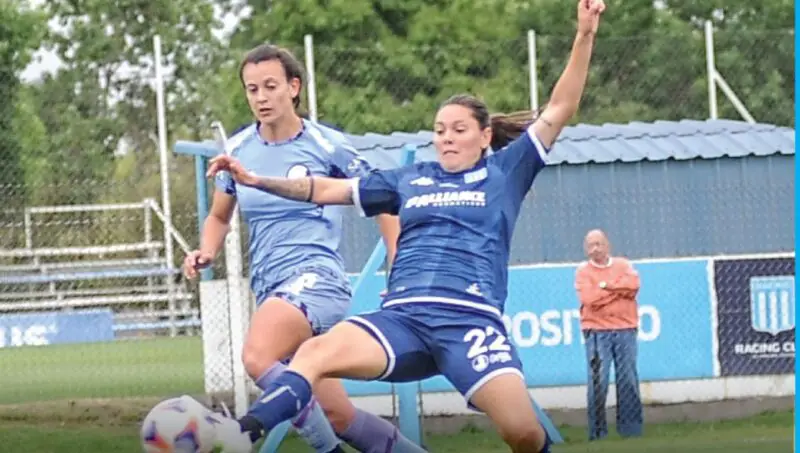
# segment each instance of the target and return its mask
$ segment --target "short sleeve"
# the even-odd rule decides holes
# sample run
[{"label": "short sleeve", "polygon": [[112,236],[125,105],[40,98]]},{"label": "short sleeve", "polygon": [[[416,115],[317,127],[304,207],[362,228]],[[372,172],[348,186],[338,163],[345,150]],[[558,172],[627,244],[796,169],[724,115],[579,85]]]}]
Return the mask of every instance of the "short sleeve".
[{"label": "short sleeve", "polygon": [[219,172],[215,178],[215,186],[217,191],[220,191],[232,196],[236,197],[236,189],[235,182],[232,178],[228,172]]},{"label": "short sleeve", "polygon": [[512,192],[518,196],[520,203],[531,187],[536,176],[546,165],[547,156],[551,150],[546,148],[536,136],[533,126],[530,126],[525,133],[505,147],[489,156],[489,160],[499,167],[508,177]]},{"label": "short sleeve", "polygon": [[346,143],[337,145],[330,157],[330,163],[331,171],[330,176],[336,178],[356,178],[366,176],[372,169],[370,165],[358,152],[353,146]]},{"label": "short sleeve", "polygon": [[362,177],[353,179],[353,198],[354,204],[359,210],[362,216],[371,217],[381,214],[386,214],[397,215],[400,209],[401,197],[398,191],[398,187],[400,179],[401,171],[397,170],[373,171]]}]

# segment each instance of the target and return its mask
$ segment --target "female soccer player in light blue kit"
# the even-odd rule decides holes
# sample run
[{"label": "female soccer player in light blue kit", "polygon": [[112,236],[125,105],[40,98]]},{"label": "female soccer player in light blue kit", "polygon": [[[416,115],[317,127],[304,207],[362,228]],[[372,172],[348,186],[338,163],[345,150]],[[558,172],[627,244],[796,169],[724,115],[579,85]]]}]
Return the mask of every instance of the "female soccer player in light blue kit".
[{"label": "female soccer player in light blue kit", "polygon": [[[399,214],[402,227],[397,252],[381,310],[350,318],[325,334],[303,344],[284,373],[274,380],[246,416],[239,420],[225,419],[217,433],[226,453],[247,453],[252,442],[287,418],[295,416],[311,397],[311,389],[320,379],[333,377],[398,382],[418,380],[442,373],[465,398],[470,405],[488,415],[514,453],[549,453],[549,439],[535,416],[515,348],[506,338],[502,316],[507,290],[507,270],[511,239],[521,204],[539,171],[546,165],[547,154],[565,125],[577,110],[586,81],[595,34],[605,5],[602,0],[580,0],[578,7],[578,30],[567,67],[555,86],[548,105],[533,124],[521,126],[503,117],[491,118],[485,105],[471,96],[456,96],[445,102],[436,114],[433,137],[439,161],[372,173],[348,181],[321,177],[291,179],[263,176],[225,155],[214,159],[209,172],[228,171],[239,184],[293,200],[304,200],[321,205],[356,205],[367,216]],[[490,146],[498,152],[485,156]]]},{"label": "female soccer player in light blue kit", "polygon": [[[328,330],[345,317],[351,301],[351,291],[339,250],[342,208],[288,200],[239,184],[226,174],[219,174],[209,216],[204,223],[199,249],[185,257],[184,271],[188,278],[196,277],[198,270],[209,265],[222,247],[232,214],[238,203],[249,230],[250,280],[258,307],[247,335],[242,357],[247,372],[262,390],[286,368],[281,361],[291,357],[303,342]],[[256,122],[228,139],[233,155],[250,171],[275,177],[300,178],[321,176],[343,178],[365,176],[370,168],[339,132],[301,118],[297,112],[303,80],[302,66],[287,50],[263,44],[249,52],[240,66],[240,78]],[[397,451],[418,452],[424,451],[400,435],[392,424],[376,416],[353,408],[339,380],[325,379],[316,384],[318,405],[312,399],[293,420],[298,432],[318,453],[340,451],[338,436],[361,452],[384,453],[388,445],[396,445]],[[391,260],[394,254],[399,227],[396,216],[382,215],[377,218]]]}]

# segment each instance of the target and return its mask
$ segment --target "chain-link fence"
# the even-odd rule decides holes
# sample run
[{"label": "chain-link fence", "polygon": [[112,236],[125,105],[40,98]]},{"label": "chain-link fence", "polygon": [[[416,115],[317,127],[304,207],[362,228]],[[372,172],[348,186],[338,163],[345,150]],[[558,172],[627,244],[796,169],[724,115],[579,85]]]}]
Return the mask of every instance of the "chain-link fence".
[{"label": "chain-link fence", "polygon": [[[437,104],[455,93],[468,92],[485,99],[494,111],[507,112],[531,108],[528,41],[522,37],[510,42],[486,42],[477,47],[466,48],[445,44],[433,48],[403,47],[344,48],[319,45],[314,47],[319,119],[332,123],[351,133],[408,131],[429,130]],[[640,121],[703,119],[709,118],[707,51],[703,33],[665,33],[651,35],[598,39],[589,79],[576,122],[594,124]],[[716,69],[758,122],[789,126],[794,125],[793,104],[794,95],[792,62],[794,36],[792,31],[752,32],[720,31],[715,36]],[[540,106],[546,104],[551,89],[562,72],[573,41],[571,37],[544,35],[535,39],[537,94]],[[717,102],[720,118],[742,119],[730,100],[720,90]]]},{"label": "chain-link fence", "polygon": [[[172,156],[169,171],[173,211],[171,221],[179,234],[165,235],[160,189],[152,107],[116,99],[113,110],[87,108],[83,99],[64,100],[66,116],[54,114],[47,104],[48,87],[14,131],[18,156],[0,171],[0,187],[4,193],[0,224],[0,353],[4,371],[0,376],[0,403],[103,397],[160,397],[177,393],[226,393],[235,377],[232,362],[240,359],[231,349],[230,292],[224,254],[214,263],[214,279],[223,283],[188,284],[175,272],[184,252],[176,240],[172,260],[165,257],[165,242],[181,235],[192,249],[198,242],[194,166],[187,156]],[[790,367],[769,368],[767,360],[794,362],[788,351],[786,306],[794,308],[793,280],[758,280],[765,275],[792,276],[794,269],[752,275],[750,280],[719,279],[721,261],[713,261],[714,273],[708,274],[708,260],[690,260],[690,256],[793,250],[791,180],[767,179],[769,192],[740,192],[736,184],[691,185],[676,190],[677,181],[634,193],[626,189],[574,192],[565,197],[538,191],[526,202],[515,244],[508,313],[509,336],[520,350],[538,402],[549,407],[584,408],[588,399],[583,386],[593,382],[591,339],[581,337],[573,266],[532,267],[525,266],[581,259],[581,234],[598,223],[607,222],[620,252],[637,258],[682,256],[688,259],[667,263],[634,263],[641,275],[638,380],[657,382],[725,376],[732,367],[747,375],[791,373]],[[471,92],[487,100],[495,112],[530,109],[528,42],[522,38],[508,42],[486,42],[485,47],[465,49],[456,47],[359,49],[318,46],[315,51],[319,119],[352,134],[429,130],[437,104],[453,93]],[[708,118],[709,112],[703,33],[607,39],[598,41],[589,83],[577,122],[592,124]],[[757,121],[793,127],[793,34],[781,32],[718,33],[716,37],[716,68]],[[542,105],[563,67],[572,40],[561,37],[537,37],[538,92]],[[378,237],[375,226],[348,216],[343,247],[349,272],[359,272]],[[233,128],[247,106],[228,100],[224,111],[216,101],[241,94],[221,88],[209,97],[207,110]],[[170,115],[171,139],[206,139],[206,126]],[[613,336],[600,346],[601,382],[607,356],[625,352]],[[724,95],[719,97],[720,116],[738,119],[738,113]],[[452,409],[453,403],[426,402],[431,414]],[[585,165],[572,174],[609,171],[612,166]],[[170,114],[190,109],[178,99],[170,99]],[[747,355],[748,367],[728,363],[723,348],[738,360]],[[775,168],[765,166],[763,177],[775,178]],[[234,63],[226,76],[237,84]],[[242,225],[242,249],[246,251],[246,225]],[[426,391],[449,389],[433,382]],[[610,200],[600,209],[594,201]],[[617,380],[626,370],[614,370]]]}]

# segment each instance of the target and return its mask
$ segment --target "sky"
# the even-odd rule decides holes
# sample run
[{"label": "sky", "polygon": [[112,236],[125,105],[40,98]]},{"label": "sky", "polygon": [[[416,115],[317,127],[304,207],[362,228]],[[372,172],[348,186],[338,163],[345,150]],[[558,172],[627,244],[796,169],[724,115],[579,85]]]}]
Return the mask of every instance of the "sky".
[{"label": "sky", "polygon": [[[22,81],[31,82],[38,80],[44,73],[54,73],[61,66],[62,62],[53,52],[40,48],[34,55],[32,61],[21,74]],[[215,31],[215,35],[219,38],[230,34],[242,18],[246,17],[250,12],[249,8],[245,8],[239,15],[229,14],[223,15],[219,8],[215,7],[215,16],[223,22],[223,28]],[[50,20],[48,26],[55,31],[60,28],[56,20]],[[41,6],[44,0],[31,0],[30,4],[34,7]]]}]

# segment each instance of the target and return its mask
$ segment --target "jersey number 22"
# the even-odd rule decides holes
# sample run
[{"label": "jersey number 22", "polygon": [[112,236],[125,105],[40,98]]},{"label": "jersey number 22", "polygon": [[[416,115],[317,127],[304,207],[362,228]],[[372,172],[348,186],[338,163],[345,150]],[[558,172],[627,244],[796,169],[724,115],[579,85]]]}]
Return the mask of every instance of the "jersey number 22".
[{"label": "jersey number 22", "polygon": [[[511,346],[507,343],[507,337],[502,333],[498,331],[492,326],[489,326],[484,329],[472,329],[465,334],[463,341],[471,344],[467,354],[467,359],[472,359],[480,355],[486,354],[488,352],[507,352],[511,350]],[[487,341],[491,342],[487,345]]]}]

